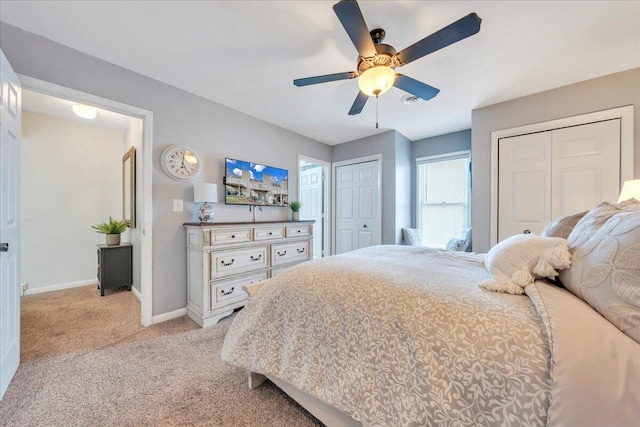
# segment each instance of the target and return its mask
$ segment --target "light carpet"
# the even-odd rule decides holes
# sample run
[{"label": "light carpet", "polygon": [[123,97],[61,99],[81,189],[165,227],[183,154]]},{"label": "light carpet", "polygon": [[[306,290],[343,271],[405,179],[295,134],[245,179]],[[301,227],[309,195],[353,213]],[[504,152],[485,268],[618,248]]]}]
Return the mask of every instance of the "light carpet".
[{"label": "light carpet", "polygon": [[210,328],[202,329],[185,317],[144,328],[139,325],[140,305],[130,292],[116,291],[102,298],[93,286],[22,297],[22,363],[0,404],[0,425],[7,426],[315,426],[323,425],[269,382],[254,390],[248,390],[246,371],[223,364],[220,358],[220,350],[233,316]]}]

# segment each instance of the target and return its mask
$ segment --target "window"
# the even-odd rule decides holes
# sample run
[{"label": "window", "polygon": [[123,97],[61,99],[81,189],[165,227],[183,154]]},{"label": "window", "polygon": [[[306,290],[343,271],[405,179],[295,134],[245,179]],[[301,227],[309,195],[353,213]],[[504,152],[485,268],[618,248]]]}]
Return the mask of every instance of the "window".
[{"label": "window", "polygon": [[464,229],[470,227],[470,155],[467,151],[417,159],[417,214],[416,219],[417,227],[421,232],[423,245],[444,248],[449,240],[453,237],[459,237]]}]

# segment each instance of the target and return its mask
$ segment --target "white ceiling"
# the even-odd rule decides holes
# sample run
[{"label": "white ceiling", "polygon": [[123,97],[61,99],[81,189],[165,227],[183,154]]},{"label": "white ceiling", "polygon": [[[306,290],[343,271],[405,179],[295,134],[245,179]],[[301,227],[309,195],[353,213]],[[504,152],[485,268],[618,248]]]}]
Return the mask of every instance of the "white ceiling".
[{"label": "white ceiling", "polygon": [[400,72],[442,90],[436,98],[407,106],[399,101],[405,93],[395,87],[380,97],[380,130],[375,129],[375,102],[370,99],[360,116],[346,115],[358,91],[357,81],[348,80],[298,88],[291,83],[297,78],[355,70],[357,53],[333,11],[334,1],[0,1],[0,15],[2,21],[166,83],[210,99],[247,114],[325,143],[336,144],[395,128],[412,141],[471,127],[471,109],[640,66],[640,1],[359,1],[368,28],[383,27],[387,35],[385,42],[399,50],[474,11],[483,19],[480,33],[400,68]]}]

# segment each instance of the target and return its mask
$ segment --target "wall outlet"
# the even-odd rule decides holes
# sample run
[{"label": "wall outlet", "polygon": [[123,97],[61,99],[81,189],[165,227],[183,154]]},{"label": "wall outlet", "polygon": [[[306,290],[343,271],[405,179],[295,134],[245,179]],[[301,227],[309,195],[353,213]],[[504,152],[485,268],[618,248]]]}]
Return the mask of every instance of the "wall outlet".
[{"label": "wall outlet", "polygon": [[20,283],[21,295],[22,297],[29,288],[29,284],[27,283],[22,283],[21,285]]},{"label": "wall outlet", "polygon": [[176,212],[183,212],[183,200],[181,199],[173,199],[173,211]]}]

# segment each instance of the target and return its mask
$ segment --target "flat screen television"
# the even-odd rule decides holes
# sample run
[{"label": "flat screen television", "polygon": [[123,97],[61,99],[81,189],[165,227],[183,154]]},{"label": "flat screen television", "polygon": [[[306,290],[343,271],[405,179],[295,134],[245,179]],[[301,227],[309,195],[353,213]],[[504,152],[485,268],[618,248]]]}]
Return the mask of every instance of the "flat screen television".
[{"label": "flat screen television", "polygon": [[236,205],[281,206],[288,206],[288,170],[230,158],[225,158],[225,203]]}]

